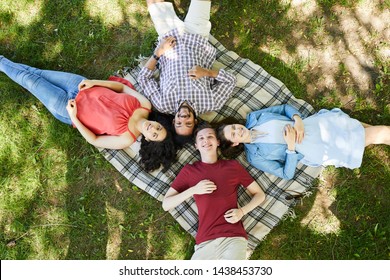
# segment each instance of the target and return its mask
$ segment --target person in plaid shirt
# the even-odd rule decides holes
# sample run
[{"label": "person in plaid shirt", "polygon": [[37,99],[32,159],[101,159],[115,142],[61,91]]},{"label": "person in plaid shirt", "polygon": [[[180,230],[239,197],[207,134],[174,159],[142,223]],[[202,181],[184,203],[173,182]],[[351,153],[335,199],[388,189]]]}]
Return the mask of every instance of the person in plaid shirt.
[{"label": "person in plaid shirt", "polygon": [[[159,43],[153,54],[139,73],[138,80],[144,94],[158,111],[176,116],[173,121],[175,130],[178,135],[185,136],[192,140],[192,133],[197,123],[196,116],[200,114],[220,109],[231,95],[236,83],[235,76],[222,69],[217,70],[211,69],[216,57],[216,49],[207,41],[211,28],[210,17],[211,1],[192,0],[186,17],[183,22],[177,17],[172,4],[161,0],[147,0],[148,9],[159,36]],[[153,74],[158,64],[160,72],[160,82],[156,81]]]}]

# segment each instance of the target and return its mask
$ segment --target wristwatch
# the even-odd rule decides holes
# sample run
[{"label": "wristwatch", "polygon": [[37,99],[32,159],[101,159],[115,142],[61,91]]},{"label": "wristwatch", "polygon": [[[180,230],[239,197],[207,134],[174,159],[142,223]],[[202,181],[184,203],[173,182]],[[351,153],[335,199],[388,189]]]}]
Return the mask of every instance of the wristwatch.
[{"label": "wristwatch", "polygon": [[154,54],[152,55],[155,60],[157,61],[161,58],[156,55],[156,54],[152,53]]}]

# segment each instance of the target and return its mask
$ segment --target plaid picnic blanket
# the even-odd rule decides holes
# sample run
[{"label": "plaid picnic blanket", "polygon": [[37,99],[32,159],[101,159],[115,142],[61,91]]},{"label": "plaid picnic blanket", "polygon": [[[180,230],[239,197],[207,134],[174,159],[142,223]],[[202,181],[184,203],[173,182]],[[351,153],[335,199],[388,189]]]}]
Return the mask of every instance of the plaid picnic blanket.
[{"label": "plaid picnic blanket", "polygon": [[[217,50],[217,62],[213,65],[217,68],[224,68],[237,76],[237,85],[232,96],[220,111],[207,113],[199,117],[210,122],[217,122],[229,116],[239,119],[245,119],[247,113],[266,107],[281,104],[288,103],[294,106],[305,116],[314,113],[312,106],[304,101],[295,98],[282,82],[273,77],[258,65],[247,59],[239,57],[235,52],[229,51],[218,41],[210,35],[210,42]],[[249,237],[248,244],[248,257],[259,243],[284,217],[290,213],[297,200],[291,197],[298,194],[307,193],[310,189],[314,179],[321,173],[321,168],[310,167],[299,164],[296,173],[294,180],[285,180],[258,170],[249,165],[243,153],[237,158],[263,189],[266,194],[266,202],[243,217],[243,223]],[[187,145],[178,152],[178,160],[165,174],[159,170],[149,173],[145,172],[138,163],[139,158],[138,154],[140,143],[136,142],[130,148],[122,150],[111,150],[105,149],[99,150],[109,162],[131,182],[158,200],[162,200],[172,181],[184,165],[201,159],[199,154],[192,145]],[[192,237],[196,235],[198,224],[198,218],[196,205],[193,199],[189,199],[169,212]],[[143,63],[122,73],[123,77],[129,80],[139,92],[143,93],[137,82],[137,77]],[[244,205],[250,201],[251,197],[244,188],[240,187],[238,197],[238,205]]]}]

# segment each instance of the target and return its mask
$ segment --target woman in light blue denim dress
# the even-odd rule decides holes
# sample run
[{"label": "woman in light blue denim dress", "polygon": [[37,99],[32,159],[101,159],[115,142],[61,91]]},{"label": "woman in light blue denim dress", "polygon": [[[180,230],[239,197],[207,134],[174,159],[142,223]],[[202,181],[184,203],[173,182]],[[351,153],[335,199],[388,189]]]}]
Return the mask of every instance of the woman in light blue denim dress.
[{"label": "woman in light blue denim dress", "polygon": [[259,110],[248,114],[245,126],[237,123],[220,125],[218,129],[218,136],[221,142],[221,149],[223,154],[228,157],[237,156],[244,146],[248,162],[258,169],[285,179],[290,179],[294,177],[296,167],[299,162],[309,166],[327,166],[346,167],[352,169],[360,167],[365,147],[371,144],[385,144],[390,145],[390,126],[374,126],[363,124],[357,120],[351,118],[338,108],[330,110],[322,109],[316,114],[303,119],[298,110],[289,105],[285,104]]}]

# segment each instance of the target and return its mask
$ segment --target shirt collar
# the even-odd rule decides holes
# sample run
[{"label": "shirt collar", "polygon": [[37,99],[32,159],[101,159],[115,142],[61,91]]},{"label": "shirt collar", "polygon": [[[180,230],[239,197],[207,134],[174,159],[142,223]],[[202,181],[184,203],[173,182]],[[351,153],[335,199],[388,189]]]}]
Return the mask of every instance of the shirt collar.
[{"label": "shirt collar", "polygon": [[198,115],[198,110],[196,106],[196,103],[192,102],[188,100],[180,100],[176,105],[175,112],[177,112],[182,104],[185,102],[193,109],[197,117]]}]

